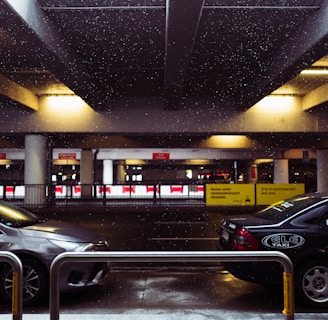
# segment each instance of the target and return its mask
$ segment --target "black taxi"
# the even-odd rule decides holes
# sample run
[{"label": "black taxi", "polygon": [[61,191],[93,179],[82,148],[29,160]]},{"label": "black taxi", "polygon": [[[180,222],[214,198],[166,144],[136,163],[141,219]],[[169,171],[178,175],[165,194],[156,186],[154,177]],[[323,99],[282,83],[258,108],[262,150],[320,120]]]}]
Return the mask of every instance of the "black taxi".
[{"label": "black taxi", "polygon": [[[277,203],[255,213],[236,216],[232,215],[223,219],[220,229],[218,245],[218,250],[235,250],[239,251],[248,250],[254,251],[259,250],[264,251],[269,250],[280,251],[286,254],[294,264],[294,282],[297,301],[316,307],[328,307],[328,194],[316,194],[300,195]],[[269,285],[276,285],[281,283],[282,277],[282,266],[277,262],[242,262],[240,263],[224,263],[226,269],[239,279]]]}]

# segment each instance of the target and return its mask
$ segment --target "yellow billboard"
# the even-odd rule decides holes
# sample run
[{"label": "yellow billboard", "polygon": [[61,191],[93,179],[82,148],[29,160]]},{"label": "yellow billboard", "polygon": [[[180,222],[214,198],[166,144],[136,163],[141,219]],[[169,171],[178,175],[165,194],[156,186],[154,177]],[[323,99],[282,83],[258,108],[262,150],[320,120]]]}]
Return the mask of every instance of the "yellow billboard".
[{"label": "yellow billboard", "polygon": [[305,188],[304,184],[206,184],[206,206],[227,206],[264,205],[268,205],[291,197],[305,192]]},{"label": "yellow billboard", "polygon": [[305,188],[304,184],[256,184],[256,205],[269,205],[282,200],[301,194],[305,192]]},{"label": "yellow billboard", "polygon": [[255,184],[206,184],[206,205],[211,206],[215,206],[228,205],[226,206],[234,205],[238,206],[249,205],[255,205]]}]

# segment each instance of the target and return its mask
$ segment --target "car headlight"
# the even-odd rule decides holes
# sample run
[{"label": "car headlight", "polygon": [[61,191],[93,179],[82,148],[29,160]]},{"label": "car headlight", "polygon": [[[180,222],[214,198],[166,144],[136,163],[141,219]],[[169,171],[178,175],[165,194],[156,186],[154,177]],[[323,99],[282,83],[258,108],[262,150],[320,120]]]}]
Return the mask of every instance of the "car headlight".
[{"label": "car headlight", "polygon": [[86,247],[88,247],[88,244],[65,241],[58,240],[48,239],[49,242],[63,249],[65,249],[65,251],[71,251],[76,252],[81,251],[85,251]]}]

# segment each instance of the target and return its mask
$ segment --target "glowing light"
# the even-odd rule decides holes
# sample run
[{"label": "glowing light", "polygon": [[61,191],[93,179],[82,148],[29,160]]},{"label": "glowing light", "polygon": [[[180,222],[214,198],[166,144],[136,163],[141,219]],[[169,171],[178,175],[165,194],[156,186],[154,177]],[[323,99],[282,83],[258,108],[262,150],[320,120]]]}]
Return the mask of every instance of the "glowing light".
[{"label": "glowing light", "polygon": [[38,114],[43,120],[44,125],[50,128],[49,126],[51,123],[51,130],[66,130],[70,131],[75,130],[86,130],[86,125],[92,123],[96,115],[93,109],[88,106],[80,97],[73,95],[65,96],[59,95],[57,96],[45,96],[40,98],[40,105]]},{"label": "glowing light", "polygon": [[253,162],[256,164],[262,164],[269,163],[273,163],[273,159],[257,159]]},{"label": "glowing light", "polygon": [[192,170],[191,169],[187,169],[186,172],[186,178],[191,179],[192,179]]},{"label": "glowing light", "polygon": [[248,137],[241,135],[215,135],[211,137],[208,140],[209,145],[212,146],[223,148],[241,148],[241,146],[248,146],[250,142]]},{"label": "glowing light", "polygon": [[248,110],[251,112],[256,111],[254,112],[259,112],[280,113],[278,114],[287,113],[292,113],[298,111],[300,111],[301,105],[301,98],[296,96],[286,95],[271,95],[266,97],[261,100],[251,108]]},{"label": "glowing light", "polygon": [[328,69],[306,69],[300,72],[302,73],[299,74],[306,75],[328,75]]},{"label": "glowing light", "polygon": [[60,114],[66,114],[66,115],[80,112],[85,108],[86,104],[80,97],[72,95],[73,96],[50,96],[46,98],[47,102],[47,107],[48,111],[52,111]]}]

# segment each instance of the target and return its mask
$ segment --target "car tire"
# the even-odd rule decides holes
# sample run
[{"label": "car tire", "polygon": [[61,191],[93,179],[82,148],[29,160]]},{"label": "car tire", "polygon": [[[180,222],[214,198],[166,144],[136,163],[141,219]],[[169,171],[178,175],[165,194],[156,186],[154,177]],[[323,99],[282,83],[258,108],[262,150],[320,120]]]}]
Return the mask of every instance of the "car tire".
[{"label": "car tire", "polygon": [[[48,296],[47,292],[48,288],[48,278],[47,273],[43,267],[36,260],[32,259],[22,259],[23,271],[23,305],[33,305]],[[0,295],[9,303],[12,299],[12,269],[10,265],[6,264],[0,271]]]},{"label": "car tire", "polygon": [[295,293],[300,301],[317,308],[320,307],[324,308],[328,307],[328,261],[321,259],[316,259],[304,264],[295,270],[295,287],[296,291]]}]

